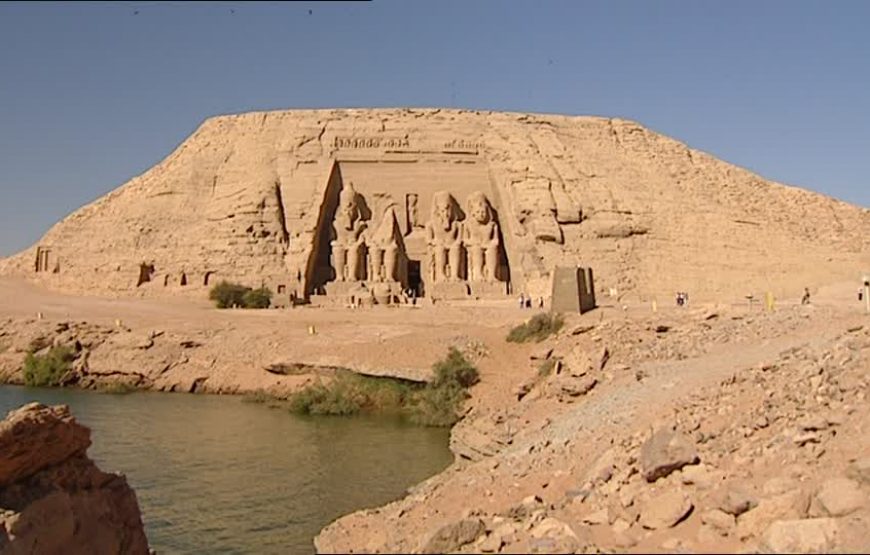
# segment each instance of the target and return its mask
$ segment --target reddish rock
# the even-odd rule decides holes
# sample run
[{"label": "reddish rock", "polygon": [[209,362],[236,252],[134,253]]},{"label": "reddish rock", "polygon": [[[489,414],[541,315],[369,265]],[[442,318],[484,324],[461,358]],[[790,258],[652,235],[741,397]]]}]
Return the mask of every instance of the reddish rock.
[{"label": "reddish rock", "polygon": [[50,407],[33,403],[9,413],[4,421],[0,422],[0,507],[6,509],[0,513],[0,551],[5,555],[42,553],[85,554],[101,553],[148,554],[148,547],[135,494],[123,476],[100,471],[84,453],[90,444],[90,431],[76,422],[65,405]]},{"label": "reddish rock", "polygon": [[31,403],[17,410],[10,412],[5,420],[0,423],[0,488],[45,468],[59,463],[77,454],[83,454],[90,445],[90,433],[88,429],[76,423],[66,406],[46,407],[37,403]]}]

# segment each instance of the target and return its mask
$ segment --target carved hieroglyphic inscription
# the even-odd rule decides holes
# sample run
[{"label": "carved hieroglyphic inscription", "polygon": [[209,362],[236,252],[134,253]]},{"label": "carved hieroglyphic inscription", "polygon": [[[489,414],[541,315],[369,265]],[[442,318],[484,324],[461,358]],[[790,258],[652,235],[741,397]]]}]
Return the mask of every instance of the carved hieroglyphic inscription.
[{"label": "carved hieroglyphic inscription", "polygon": [[339,149],[398,149],[402,148],[407,149],[411,147],[407,137],[393,137],[363,136],[361,137],[335,137],[333,144],[334,148]]},{"label": "carved hieroglyphic inscription", "polygon": [[412,141],[407,137],[369,136],[336,136],[332,142],[334,150],[367,150],[390,151],[402,151],[437,152],[455,154],[478,154],[484,146],[482,142],[460,138],[455,138],[444,140],[425,139]]}]

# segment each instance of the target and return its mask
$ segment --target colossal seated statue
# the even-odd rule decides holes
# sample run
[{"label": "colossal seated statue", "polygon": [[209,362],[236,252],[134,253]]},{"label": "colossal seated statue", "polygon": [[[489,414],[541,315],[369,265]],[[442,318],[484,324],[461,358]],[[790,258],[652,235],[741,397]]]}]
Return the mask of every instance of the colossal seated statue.
[{"label": "colossal seated statue", "polygon": [[461,277],[461,226],[455,208],[455,201],[451,194],[443,190],[434,194],[430,220],[426,226],[426,235],[432,274],[433,283],[449,281],[459,281]]},{"label": "colossal seated statue", "polygon": [[379,282],[392,282],[397,281],[397,273],[399,256],[399,243],[397,237],[398,226],[394,204],[389,204],[385,210],[380,223],[368,241],[370,269],[369,276],[372,281]]},{"label": "colossal seated statue", "polygon": [[496,281],[500,241],[499,230],[492,207],[484,193],[476,190],[467,199],[466,209],[467,217],[463,224],[463,240],[468,256],[468,277],[470,281],[478,281],[490,283]]},{"label": "colossal seated statue", "polygon": [[366,223],[362,219],[358,196],[351,182],[341,190],[331,233],[332,261],[337,281],[356,281],[360,279],[359,270],[363,265]]}]

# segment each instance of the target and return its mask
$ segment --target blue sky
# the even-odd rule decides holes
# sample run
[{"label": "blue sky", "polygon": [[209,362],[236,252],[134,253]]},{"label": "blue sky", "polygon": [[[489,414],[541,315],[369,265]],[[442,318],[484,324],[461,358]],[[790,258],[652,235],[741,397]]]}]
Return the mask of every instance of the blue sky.
[{"label": "blue sky", "polygon": [[0,3],[0,257],[34,243],[54,222],[156,164],[210,115],[283,108],[432,106],[624,117],[774,180],[800,186],[870,207],[870,2],[864,1],[582,1],[376,1],[371,2],[295,3],[267,2],[168,3],[150,2]]}]

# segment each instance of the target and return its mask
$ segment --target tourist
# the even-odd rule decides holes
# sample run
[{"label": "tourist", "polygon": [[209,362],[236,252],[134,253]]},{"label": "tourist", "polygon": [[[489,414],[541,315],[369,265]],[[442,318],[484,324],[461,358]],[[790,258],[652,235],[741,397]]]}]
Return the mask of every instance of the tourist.
[{"label": "tourist", "polygon": [[858,300],[861,301],[863,300],[863,288],[859,288],[858,291]]},{"label": "tourist", "polygon": [[531,309],[532,307],[532,303],[531,298],[532,297],[528,296],[525,301],[525,306],[527,309]]},{"label": "tourist", "polygon": [[801,305],[805,305],[810,303],[810,294],[809,290],[806,286],[801,301]]},{"label": "tourist", "polygon": [[519,297],[519,306],[521,309],[525,307],[525,297],[523,293],[521,293]]},{"label": "tourist", "polygon": [[544,307],[544,302],[543,297],[539,297],[538,306],[539,309],[543,309]]}]

